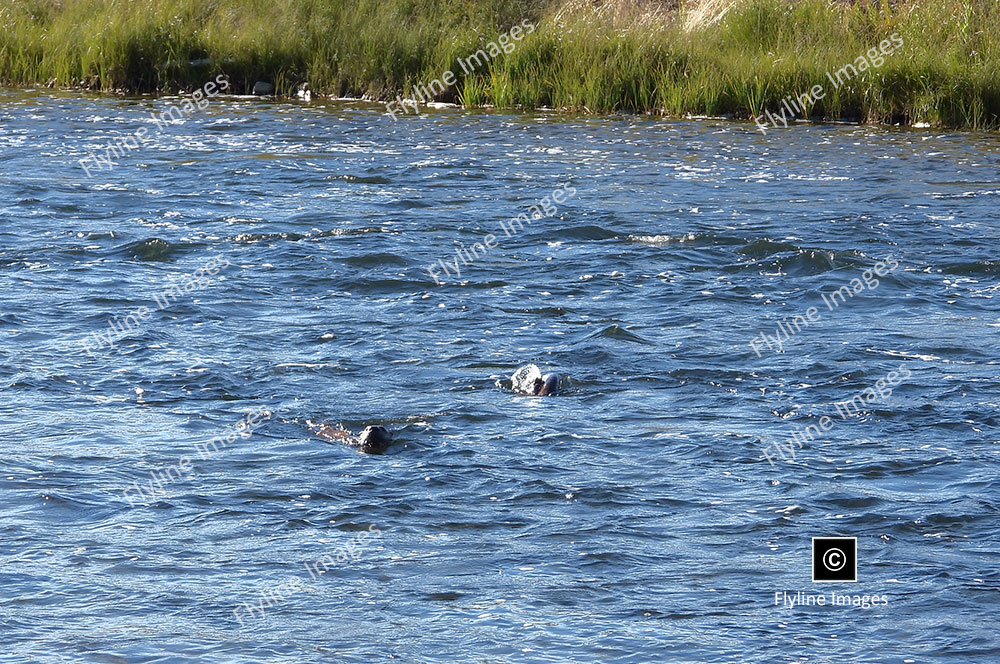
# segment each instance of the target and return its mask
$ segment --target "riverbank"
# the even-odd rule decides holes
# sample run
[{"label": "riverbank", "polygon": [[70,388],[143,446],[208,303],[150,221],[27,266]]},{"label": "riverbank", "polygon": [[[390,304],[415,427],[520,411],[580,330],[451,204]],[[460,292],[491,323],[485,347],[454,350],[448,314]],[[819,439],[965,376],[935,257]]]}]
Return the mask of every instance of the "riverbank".
[{"label": "riverbank", "polygon": [[[770,118],[851,120],[876,123],[928,124],[959,128],[994,129],[1000,125],[1000,8],[993,2],[942,0],[852,3],[805,0],[790,3],[773,0],[632,1],[546,0],[355,0],[291,0],[281,3],[191,0],[121,1],[107,0],[0,0],[0,84],[78,87],[115,92],[174,92],[192,90],[223,74],[236,92],[250,91],[258,80],[270,83],[279,94],[291,94],[304,83],[316,94],[384,100],[417,96],[427,83],[455,71],[454,83],[434,92],[434,99],[475,106],[544,107],[590,112],[644,112],[667,115],[723,115],[758,119],[758,125],[773,128]],[[534,29],[494,55],[488,45],[527,21]],[[466,68],[470,56],[482,52],[481,65]],[[891,53],[879,47],[895,36]],[[809,92],[824,85],[820,99]]]}]

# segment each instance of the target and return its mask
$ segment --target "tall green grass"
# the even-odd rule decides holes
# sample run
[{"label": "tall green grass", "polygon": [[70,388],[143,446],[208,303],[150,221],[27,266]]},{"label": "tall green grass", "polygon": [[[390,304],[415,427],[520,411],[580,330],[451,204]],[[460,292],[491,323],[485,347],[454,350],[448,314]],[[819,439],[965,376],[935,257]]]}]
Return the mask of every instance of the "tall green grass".
[{"label": "tall green grass", "polygon": [[[1000,3],[992,0],[861,0],[687,0],[678,8],[659,0],[255,0],[0,0],[0,84],[78,86],[109,91],[168,92],[189,90],[224,72],[237,92],[249,90],[257,79],[272,82],[282,94],[307,81],[314,93],[387,99],[452,70],[460,80],[440,98],[465,104],[505,107],[551,107],[576,111],[755,116],[820,83],[828,95],[807,111],[809,118],[932,124],[980,129],[1000,128]],[[539,28],[519,42],[516,49],[467,76],[456,63],[526,18]],[[836,90],[825,77],[895,33],[905,41],[901,50]]]}]

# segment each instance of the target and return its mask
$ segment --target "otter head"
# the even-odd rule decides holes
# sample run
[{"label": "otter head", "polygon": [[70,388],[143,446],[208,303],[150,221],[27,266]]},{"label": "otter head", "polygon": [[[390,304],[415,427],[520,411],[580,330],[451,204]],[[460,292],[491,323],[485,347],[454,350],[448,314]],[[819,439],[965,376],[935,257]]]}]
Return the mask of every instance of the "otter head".
[{"label": "otter head", "polygon": [[557,390],[558,390],[559,378],[557,374],[545,374],[547,375],[535,379],[534,386],[534,396],[547,396],[556,394]]},{"label": "otter head", "polygon": [[360,451],[369,454],[383,454],[391,441],[391,434],[384,427],[378,426],[368,426],[360,433],[358,438]]}]

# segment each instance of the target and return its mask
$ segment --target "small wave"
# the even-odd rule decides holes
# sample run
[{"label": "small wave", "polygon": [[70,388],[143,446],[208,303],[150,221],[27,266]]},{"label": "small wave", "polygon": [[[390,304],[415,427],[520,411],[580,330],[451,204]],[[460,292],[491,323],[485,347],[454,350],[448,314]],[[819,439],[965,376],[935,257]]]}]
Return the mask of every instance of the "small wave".
[{"label": "small wave", "polygon": [[522,315],[526,314],[553,317],[565,316],[569,311],[562,307],[545,307],[523,308],[509,308],[500,307],[502,312]]},{"label": "small wave", "polygon": [[246,244],[267,241],[298,241],[304,238],[304,235],[296,233],[282,232],[278,233],[242,233],[232,238],[234,242]]},{"label": "small wave", "polygon": [[126,245],[121,249],[136,260],[145,261],[168,261],[172,259],[175,254],[181,251],[181,246],[169,242],[159,238],[151,238],[135,242]]},{"label": "small wave", "polygon": [[275,369],[296,368],[317,369],[335,366],[328,363],[314,363],[292,362],[288,362],[284,363],[275,364]]},{"label": "small wave", "polygon": [[422,201],[409,199],[404,199],[391,204],[390,207],[406,210],[418,208],[426,208],[433,207],[433,204]]},{"label": "small wave", "polygon": [[785,252],[800,251],[799,247],[788,243],[776,242],[764,239],[760,239],[753,242],[738,250],[742,254],[750,256],[757,259],[764,258],[773,254]]},{"label": "small wave", "polygon": [[773,273],[781,272],[796,275],[811,275],[824,273],[836,269],[834,252],[801,249],[790,255],[785,255],[768,260],[757,260],[747,263],[741,263],[724,269],[730,272],[740,272],[748,269]]},{"label": "small wave", "polygon": [[366,176],[342,175],[331,179],[340,180],[350,183],[365,184],[391,184],[393,180],[379,176]]},{"label": "small wave", "polygon": [[745,238],[733,237],[711,233],[689,233],[677,235],[658,234],[652,235],[628,235],[623,238],[628,241],[659,246],[669,244],[689,244],[695,247],[704,247],[746,245],[747,241]]},{"label": "small wave", "polygon": [[947,274],[968,275],[995,275],[1000,274],[1000,261],[996,260],[981,260],[983,261],[966,262],[945,264],[941,268],[942,272]]},{"label": "small wave", "polygon": [[935,193],[930,195],[932,198],[939,199],[949,199],[972,198],[981,196],[1000,195],[1000,189],[996,190],[986,189],[985,190],[967,191],[955,194]]},{"label": "small wave", "polygon": [[393,231],[387,228],[379,227],[362,227],[360,228],[338,228],[307,235],[311,238],[319,238],[343,236],[348,236],[363,235],[371,233],[392,233]]},{"label": "small wave", "polygon": [[352,256],[342,259],[346,264],[358,267],[376,267],[389,264],[405,266],[409,263],[404,257],[390,253],[378,253],[358,256]]},{"label": "small wave", "polygon": [[776,261],[778,267],[787,272],[795,274],[813,274],[825,272],[834,269],[834,256],[832,252],[828,252],[816,250],[801,250],[794,255],[781,258]]},{"label": "small wave", "polygon": [[547,233],[552,240],[564,240],[568,239],[581,240],[602,240],[616,238],[619,234],[595,225],[585,225],[581,226],[573,226],[560,229]]},{"label": "small wave", "polygon": [[651,244],[656,245],[674,243],[682,243],[696,240],[696,236],[693,232],[679,236],[661,235],[630,235],[626,236],[627,240],[644,244]]},{"label": "small wave", "polygon": [[604,338],[637,343],[648,345],[654,345],[651,341],[645,339],[629,331],[617,324],[613,324],[589,336],[590,339],[599,338]]}]

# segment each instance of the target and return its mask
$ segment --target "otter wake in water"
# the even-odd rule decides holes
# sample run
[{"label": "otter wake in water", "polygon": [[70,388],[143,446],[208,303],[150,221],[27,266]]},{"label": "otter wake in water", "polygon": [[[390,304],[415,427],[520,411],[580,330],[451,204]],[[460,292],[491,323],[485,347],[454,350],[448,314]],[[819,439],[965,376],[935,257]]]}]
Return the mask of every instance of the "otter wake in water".
[{"label": "otter wake in water", "polygon": [[382,426],[369,426],[364,429],[356,436],[339,424],[335,427],[324,424],[314,431],[316,435],[327,440],[341,442],[357,448],[363,453],[372,454],[383,454],[392,440],[392,434]]},{"label": "otter wake in water", "polygon": [[558,391],[560,383],[560,378],[558,374],[550,373],[543,375],[537,366],[532,363],[519,368],[511,377],[512,389],[518,393],[531,396],[548,396],[555,395]]}]

